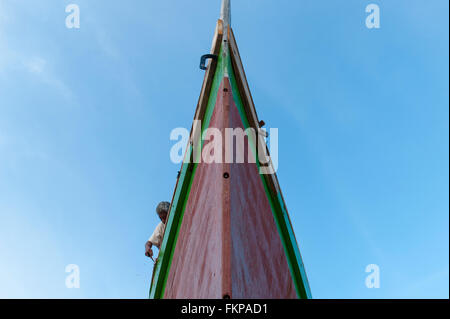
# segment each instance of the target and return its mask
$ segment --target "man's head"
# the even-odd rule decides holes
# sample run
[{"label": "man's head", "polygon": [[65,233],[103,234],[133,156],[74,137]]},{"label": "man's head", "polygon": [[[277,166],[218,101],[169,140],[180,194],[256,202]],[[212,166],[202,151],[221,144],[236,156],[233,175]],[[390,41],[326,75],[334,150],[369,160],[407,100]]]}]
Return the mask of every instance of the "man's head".
[{"label": "man's head", "polygon": [[156,209],[156,212],[161,220],[165,225],[166,221],[166,220],[169,209],[170,203],[168,202],[164,202],[164,201],[159,203]]}]

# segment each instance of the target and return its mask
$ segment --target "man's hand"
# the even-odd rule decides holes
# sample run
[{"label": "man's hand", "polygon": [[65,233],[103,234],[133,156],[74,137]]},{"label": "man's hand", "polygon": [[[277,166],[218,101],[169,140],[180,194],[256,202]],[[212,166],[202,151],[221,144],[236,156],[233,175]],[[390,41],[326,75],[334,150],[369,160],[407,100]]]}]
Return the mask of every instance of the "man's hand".
[{"label": "man's hand", "polygon": [[150,257],[148,258],[152,258],[153,254],[153,252],[151,248],[152,248],[152,243],[149,241],[147,241],[145,247],[145,256]]}]

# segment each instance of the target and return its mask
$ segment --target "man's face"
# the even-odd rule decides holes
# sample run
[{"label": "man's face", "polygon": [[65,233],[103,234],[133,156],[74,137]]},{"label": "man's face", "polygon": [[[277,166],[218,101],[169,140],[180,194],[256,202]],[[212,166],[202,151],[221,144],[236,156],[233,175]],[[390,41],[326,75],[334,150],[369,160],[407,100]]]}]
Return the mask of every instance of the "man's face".
[{"label": "man's face", "polygon": [[158,215],[161,221],[165,224],[166,222],[167,212],[161,212],[163,213],[159,213]]}]

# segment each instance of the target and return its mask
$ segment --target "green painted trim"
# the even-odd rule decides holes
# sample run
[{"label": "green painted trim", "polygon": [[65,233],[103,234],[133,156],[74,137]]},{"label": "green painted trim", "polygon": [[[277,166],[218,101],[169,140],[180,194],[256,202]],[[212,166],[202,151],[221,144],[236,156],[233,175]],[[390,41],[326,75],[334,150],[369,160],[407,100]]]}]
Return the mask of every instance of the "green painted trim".
[{"label": "green painted trim", "polygon": [[[302,278],[303,284],[300,288],[301,290],[301,294],[302,298],[306,298],[310,299],[312,296],[308,280],[298,244],[295,245],[293,244],[291,253],[292,255],[292,259],[296,261],[298,271],[296,275],[301,278]],[[281,214],[284,220],[284,223],[286,227],[284,231],[286,237],[289,236],[291,243],[296,243],[297,243],[291,222],[288,215],[284,202],[280,193],[277,194],[278,202],[280,205]]]},{"label": "green painted trim", "polygon": [[[184,199],[190,188],[190,181],[193,174],[189,170],[189,166],[187,163],[183,163],[178,184],[172,204],[171,213],[169,214],[169,218],[167,222],[165,235],[162,243],[157,262],[155,266],[153,281],[151,285],[149,297],[153,299],[159,299],[163,293],[169,266],[170,265],[176,240],[178,236],[179,226],[181,222],[184,211]],[[187,152],[191,153],[191,147]]]}]

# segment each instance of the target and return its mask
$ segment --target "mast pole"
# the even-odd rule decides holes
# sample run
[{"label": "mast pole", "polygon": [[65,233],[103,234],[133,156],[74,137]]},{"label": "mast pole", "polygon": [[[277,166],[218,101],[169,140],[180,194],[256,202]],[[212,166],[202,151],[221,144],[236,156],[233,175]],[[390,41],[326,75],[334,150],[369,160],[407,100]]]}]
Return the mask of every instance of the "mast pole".
[{"label": "mast pole", "polygon": [[222,0],[221,15],[221,19],[223,22],[223,24],[224,30],[229,28],[230,25],[231,27],[231,7],[230,0]]},{"label": "mast pole", "polygon": [[229,53],[229,44],[228,44],[230,28],[231,26],[231,5],[230,0],[222,0],[221,12],[221,16],[220,18],[223,22],[223,55],[224,61],[223,65],[224,71],[224,75],[228,76],[228,62],[227,64]]}]

